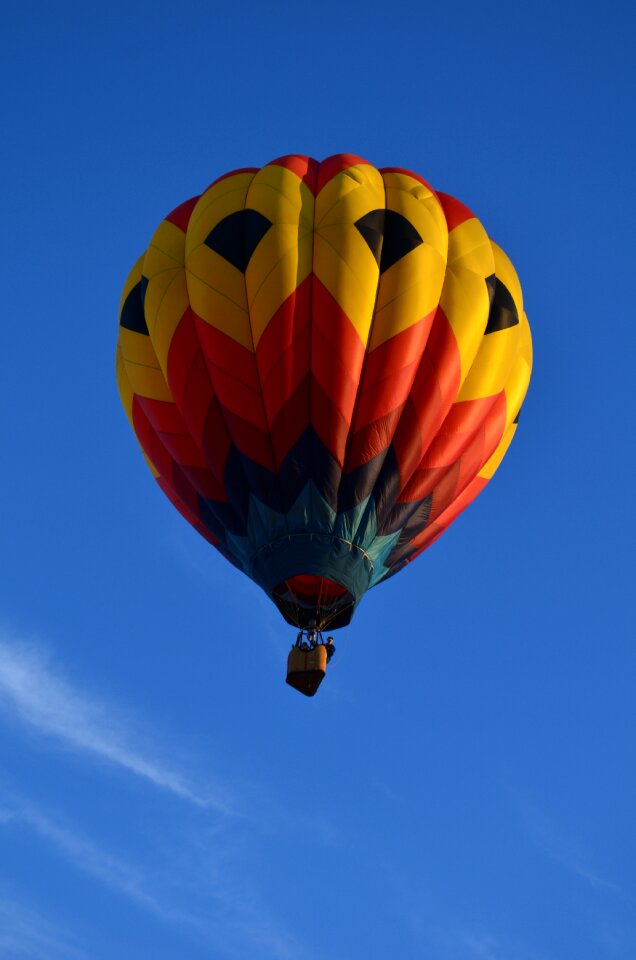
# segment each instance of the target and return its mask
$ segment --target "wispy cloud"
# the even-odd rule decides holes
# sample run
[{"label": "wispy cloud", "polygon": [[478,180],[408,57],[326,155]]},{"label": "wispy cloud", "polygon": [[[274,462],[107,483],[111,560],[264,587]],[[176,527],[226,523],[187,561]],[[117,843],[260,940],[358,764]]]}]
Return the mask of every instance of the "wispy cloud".
[{"label": "wispy cloud", "polygon": [[41,646],[0,637],[0,706],[4,711],[41,734],[54,738],[64,745],[106,761],[182,799],[202,807],[213,807],[224,813],[232,813],[232,805],[227,791],[217,786],[205,789],[196,786],[170,762],[158,756],[151,746],[153,737],[139,720],[121,709],[81,690],[64,677],[59,669],[55,668]]},{"label": "wispy cloud", "polygon": [[[42,645],[0,636],[0,710],[7,718],[64,747],[113,765],[197,807],[194,818],[182,815],[154,840],[149,859],[141,846],[132,860],[82,832],[60,816],[14,792],[0,790],[0,829],[17,833],[26,831],[53,849],[70,866],[136,906],[158,922],[171,924],[218,955],[240,958],[251,955],[278,960],[300,960],[308,956],[307,949],[267,906],[268,890],[261,890],[250,852],[259,836],[283,824],[286,831],[293,816],[259,785],[248,782],[239,785],[241,815],[236,815],[235,788],[207,789],[186,776],[178,766],[158,755],[154,743],[160,738],[137,716],[94,696],[69,679]],[[0,956],[76,960],[71,950],[39,948],[35,940],[21,952],[0,948]]]},{"label": "wispy cloud", "polygon": [[[54,847],[65,859],[82,872],[100,881],[115,892],[135,901],[140,906],[163,919],[170,919],[170,913],[146,887],[142,873],[125,861],[107,852],[89,839],[52,818],[36,806],[22,800],[5,801],[5,813],[10,813],[10,817],[5,816],[5,822],[28,827]],[[179,913],[173,918],[181,922],[191,919]]]},{"label": "wispy cloud", "polygon": [[[217,954],[241,958],[247,952],[277,960],[298,960],[306,955],[296,937],[261,905],[245,884],[232,879],[226,854],[221,851],[216,856],[206,837],[199,833],[196,851],[182,852],[181,865],[172,858],[169,871],[153,869],[130,861],[114,854],[36,805],[16,796],[6,796],[2,798],[5,829],[26,828],[55,849],[71,867],[107,887],[116,895],[124,897],[159,921],[176,926],[200,942],[213,946]],[[39,959],[40,955],[34,952],[25,956]],[[49,960],[58,955],[42,953]],[[68,959],[73,960],[75,955],[69,952]]]},{"label": "wispy cloud", "polygon": [[455,937],[457,955],[463,960],[470,958],[476,960],[545,960],[545,955],[529,944],[513,937],[507,936],[495,936],[490,932],[460,928]]},{"label": "wispy cloud", "polygon": [[392,803],[398,804],[403,802],[403,797],[386,782],[375,777],[371,782],[373,787],[387,799]]},{"label": "wispy cloud", "polygon": [[498,928],[497,917],[493,918],[493,927],[485,926],[474,926],[466,922],[465,917],[455,915],[443,906],[428,904],[418,915],[410,917],[410,924],[421,945],[421,955],[443,957],[447,960],[546,960],[544,953],[537,950],[535,946],[509,932],[503,932]]},{"label": "wispy cloud", "polygon": [[636,897],[622,886],[606,876],[593,865],[589,854],[578,839],[573,837],[551,817],[516,792],[515,802],[528,834],[540,849],[555,862],[593,888],[606,891],[632,903],[636,901]]},{"label": "wispy cloud", "polygon": [[89,955],[77,942],[75,938],[52,923],[36,911],[24,906],[13,899],[0,896],[0,957],[15,960],[89,960]]},{"label": "wispy cloud", "polygon": [[503,960],[502,955],[498,950],[497,942],[492,936],[484,935],[480,935],[470,932],[463,932],[459,938],[462,946],[468,951],[468,955],[483,960]]}]

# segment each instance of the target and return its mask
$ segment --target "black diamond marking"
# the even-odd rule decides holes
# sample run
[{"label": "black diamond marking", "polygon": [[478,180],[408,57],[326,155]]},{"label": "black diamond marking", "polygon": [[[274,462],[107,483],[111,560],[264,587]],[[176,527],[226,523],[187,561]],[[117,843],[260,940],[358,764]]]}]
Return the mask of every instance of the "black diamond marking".
[{"label": "black diamond marking", "polygon": [[518,424],[521,410],[519,411],[513,421],[514,424]]},{"label": "black diamond marking", "polygon": [[519,317],[513,297],[502,281],[498,278],[494,278],[494,291],[491,296],[491,283],[493,277],[488,277],[486,281],[491,299],[491,305],[485,335],[506,329],[515,325],[519,324]]},{"label": "black diamond marking", "polygon": [[424,241],[410,221],[401,214],[389,209],[371,211],[354,223],[365,240],[379,265],[381,274],[412,250],[421,245]]},{"label": "black diamond marking", "polygon": [[272,225],[270,220],[257,211],[250,209],[243,209],[235,212],[227,216],[216,225],[205,240],[205,244],[225,259],[239,270],[244,273],[256,248]]},{"label": "black diamond marking", "polygon": [[143,308],[143,294],[145,291],[143,284],[143,279],[133,287],[129,293],[123,305],[120,316],[120,326],[132,331],[142,334],[148,335],[148,331]]}]

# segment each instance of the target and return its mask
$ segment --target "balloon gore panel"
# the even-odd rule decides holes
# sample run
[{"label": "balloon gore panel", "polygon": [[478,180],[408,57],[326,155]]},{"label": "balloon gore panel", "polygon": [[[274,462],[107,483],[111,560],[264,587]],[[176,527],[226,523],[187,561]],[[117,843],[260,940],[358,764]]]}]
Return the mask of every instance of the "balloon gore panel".
[{"label": "balloon gore panel", "polygon": [[222,555],[261,586],[291,624],[323,628],[347,625],[365,591],[402,569],[433,542],[489,482],[513,437],[530,376],[533,349],[515,268],[467,207],[450,196],[435,193],[419,175],[397,168],[379,170],[357,157],[342,153],[320,163],[305,156],[285,156],[261,168],[230,172],[165,217],[129,275],[121,298],[116,374],[123,405],[157,483],[178,510]]}]

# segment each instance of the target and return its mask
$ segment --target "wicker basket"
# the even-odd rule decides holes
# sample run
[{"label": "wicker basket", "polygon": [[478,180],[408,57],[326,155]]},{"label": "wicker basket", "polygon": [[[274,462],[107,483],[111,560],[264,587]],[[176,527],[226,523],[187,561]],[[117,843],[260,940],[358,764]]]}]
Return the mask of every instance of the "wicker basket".
[{"label": "wicker basket", "polygon": [[318,644],[313,649],[303,650],[297,647],[293,647],[290,652],[288,658],[286,682],[300,692],[307,696],[313,696],[316,692],[326,673],[327,659],[326,647],[322,644]]}]

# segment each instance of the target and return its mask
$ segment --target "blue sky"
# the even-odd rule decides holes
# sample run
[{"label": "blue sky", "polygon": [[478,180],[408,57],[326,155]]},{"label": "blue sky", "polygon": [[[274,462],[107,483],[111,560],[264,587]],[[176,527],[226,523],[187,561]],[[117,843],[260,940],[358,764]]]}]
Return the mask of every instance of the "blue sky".
[{"label": "blue sky", "polygon": [[[633,188],[634,12],[628,3],[536,5],[287,5],[37,4],[4,12],[1,66],[3,209],[3,574],[0,584],[0,952],[1,960],[173,960],[180,958],[487,960],[631,960],[636,954],[633,582]],[[418,562],[365,598],[316,699],[306,702],[283,684],[284,663],[291,632],[265,597],[196,536],[153,485],[119,405],[113,371],[119,294],[126,274],[163,215],[226,170],[298,151],[321,158],[340,150],[415,170],[473,208],[519,269],[534,338],[535,372],[517,435],[500,473],[471,508]]]}]

